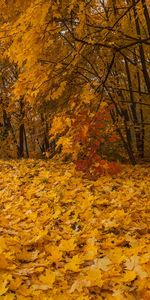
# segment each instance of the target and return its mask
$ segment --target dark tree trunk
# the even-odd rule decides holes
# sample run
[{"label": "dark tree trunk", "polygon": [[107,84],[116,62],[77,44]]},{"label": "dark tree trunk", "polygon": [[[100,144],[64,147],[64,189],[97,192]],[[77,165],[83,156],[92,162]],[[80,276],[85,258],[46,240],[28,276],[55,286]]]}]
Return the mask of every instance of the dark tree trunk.
[{"label": "dark tree trunk", "polygon": [[[146,86],[149,93],[150,93],[150,78],[148,73],[148,69],[146,65],[146,61],[145,56],[144,49],[142,44],[140,44],[139,47],[139,51],[141,62],[143,74]],[[135,4],[135,0],[133,0],[133,4],[134,4],[133,6],[135,22],[136,30],[138,36],[141,40],[141,32],[140,28],[139,19]]]},{"label": "dark tree trunk", "polygon": [[146,22],[149,35],[150,37],[150,19],[148,9],[148,5],[147,5],[145,0],[141,0],[143,8],[143,10]]},{"label": "dark tree trunk", "polygon": [[19,143],[18,154],[18,158],[23,158],[24,156],[24,124],[21,124],[19,130]]},{"label": "dark tree trunk", "polygon": [[25,128],[25,125],[24,128],[24,140],[25,144],[26,154],[27,158],[29,158],[29,152],[28,148],[27,139]]}]

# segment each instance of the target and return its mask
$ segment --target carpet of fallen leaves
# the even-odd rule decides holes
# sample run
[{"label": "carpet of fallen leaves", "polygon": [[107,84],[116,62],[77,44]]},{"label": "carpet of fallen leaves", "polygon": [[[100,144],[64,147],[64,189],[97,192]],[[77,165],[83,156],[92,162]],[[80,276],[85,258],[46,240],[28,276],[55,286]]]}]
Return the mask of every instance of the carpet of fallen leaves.
[{"label": "carpet of fallen leaves", "polygon": [[20,161],[0,161],[0,300],[90,300],[94,299],[119,300],[125,299],[134,300],[150,300],[150,238],[148,225],[150,192],[150,166],[125,167],[119,175],[113,177],[103,176],[94,181],[84,178],[82,174],[76,171],[72,164],[64,164],[39,160],[24,160]]}]

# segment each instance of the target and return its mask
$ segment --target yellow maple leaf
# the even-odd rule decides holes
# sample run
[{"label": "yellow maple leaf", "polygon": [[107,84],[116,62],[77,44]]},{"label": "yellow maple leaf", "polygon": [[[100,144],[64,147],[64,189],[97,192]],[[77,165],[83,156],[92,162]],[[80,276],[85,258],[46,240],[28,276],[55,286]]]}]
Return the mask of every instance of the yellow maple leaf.
[{"label": "yellow maple leaf", "polygon": [[7,269],[9,266],[8,262],[4,254],[1,253],[0,256],[0,269]]},{"label": "yellow maple leaf", "polygon": [[22,284],[17,290],[18,293],[24,296],[26,296],[26,297],[31,295],[32,294],[32,290],[31,287],[27,286],[26,284]]},{"label": "yellow maple leaf", "polygon": [[80,268],[79,264],[81,263],[81,260],[78,255],[77,255],[73,256],[73,257],[65,266],[65,270],[70,270],[76,272],[78,272]]},{"label": "yellow maple leaf", "polygon": [[9,293],[5,295],[3,299],[4,300],[14,300],[16,296],[15,295],[14,293]]},{"label": "yellow maple leaf", "polygon": [[147,253],[143,254],[140,258],[140,263],[142,264],[146,263],[150,261],[150,253]]},{"label": "yellow maple leaf", "polygon": [[51,270],[46,270],[45,275],[43,275],[43,274],[39,276],[39,280],[46,285],[49,285],[47,286],[52,287],[54,282],[55,282],[56,275],[55,272],[49,271]]},{"label": "yellow maple leaf", "polygon": [[132,270],[142,279],[148,277],[147,271],[146,273],[142,268],[139,263],[139,256],[135,255],[131,256],[131,257],[126,259],[125,265],[127,270]]},{"label": "yellow maple leaf", "polygon": [[8,282],[9,281],[5,280],[1,282],[0,285],[0,296],[3,296],[1,295],[5,294],[9,287],[8,286]]},{"label": "yellow maple leaf", "polygon": [[28,262],[35,261],[37,259],[39,252],[38,250],[33,252],[29,252],[24,250],[23,251],[19,253],[16,255],[17,259],[21,260],[19,261],[24,261]]},{"label": "yellow maple leaf", "polygon": [[91,285],[90,281],[85,279],[79,279],[81,280],[76,280],[72,285],[69,291],[70,293],[74,293],[76,290],[80,293],[81,293],[84,287],[90,287]]},{"label": "yellow maple leaf", "polygon": [[130,282],[134,280],[137,276],[137,275],[135,271],[126,271],[126,272],[123,277],[121,281],[126,282]]},{"label": "yellow maple leaf", "polygon": [[110,259],[106,256],[105,257],[97,259],[94,260],[94,262],[95,266],[96,266],[100,269],[104,271],[107,271],[108,270],[110,265],[111,265],[111,263]]},{"label": "yellow maple leaf", "polygon": [[87,260],[92,260],[96,257],[97,253],[97,249],[98,250],[96,245],[95,245],[90,244],[86,246],[85,249],[84,259]]},{"label": "yellow maple leaf", "polygon": [[50,254],[51,256],[51,260],[54,262],[56,262],[60,260],[62,256],[62,253],[58,247],[54,246],[45,245],[45,248],[46,252]]},{"label": "yellow maple leaf", "polygon": [[101,277],[102,277],[102,274],[99,268],[95,267],[93,267],[93,266],[89,268],[87,272],[88,272],[87,277],[86,275],[86,280],[89,281],[90,281],[92,287],[93,286],[97,286],[102,287],[103,283],[103,281]]},{"label": "yellow maple leaf", "polygon": [[77,241],[73,238],[72,238],[68,240],[62,240],[59,246],[59,249],[63,251],[73,251],[74,250],[76,246],[75,241]]},{"label": "yellow maple leaf", "polygon": [[148,273],[144,270],[142,269],[143,268],[139,265],[135,267],[134,270],[138,276],[142,279],[149,277]]}]

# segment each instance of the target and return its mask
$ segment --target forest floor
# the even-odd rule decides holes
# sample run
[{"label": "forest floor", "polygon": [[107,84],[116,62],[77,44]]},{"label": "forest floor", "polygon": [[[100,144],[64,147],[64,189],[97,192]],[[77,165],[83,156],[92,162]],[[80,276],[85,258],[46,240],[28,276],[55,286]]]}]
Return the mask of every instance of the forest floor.
[{"label": "forest floor", "polygon": [[102,176],[94,181],[84,178],[81,172],[77,172],[72,164],[63,164],[56,162],[37,160],[5,161],[0,160],[0,300],[28,300],[32,299],[39,300],[120,300],[124,299],[135,300],[150,300],[150,232],[148,218],[150,214],[150,166],[125,166],[119,175],[113,176]]}]

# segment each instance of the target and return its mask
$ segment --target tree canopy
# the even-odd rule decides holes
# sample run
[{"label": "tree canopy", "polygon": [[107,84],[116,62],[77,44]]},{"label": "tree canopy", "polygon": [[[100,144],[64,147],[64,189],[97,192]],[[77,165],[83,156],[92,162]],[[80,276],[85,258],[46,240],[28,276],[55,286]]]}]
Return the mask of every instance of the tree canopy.
[{"label": "tree canopy", "polygon": [[0,1],[1,17],[0,43],[1,51],[0,63],[1,69],[1,129],[2,149],[6,148],[9,155],[21,157],[26,156],[33,156],[40,151],[50,157],[58,153],[72,155],[73,160],[82,160],[95,150],[95,158],[98,155],[111,157],[116,148],[120,150],[117,157],[124,151],[133,164],[148,155],[149,124],[148,119],[149,108],[150,80],[149,70],[150,56],[149,50],[150,42],[150,28],[148,4],[145,0],[110,0],[60,1],[40,0],[25,1],[17,0],[15,1]]}]

